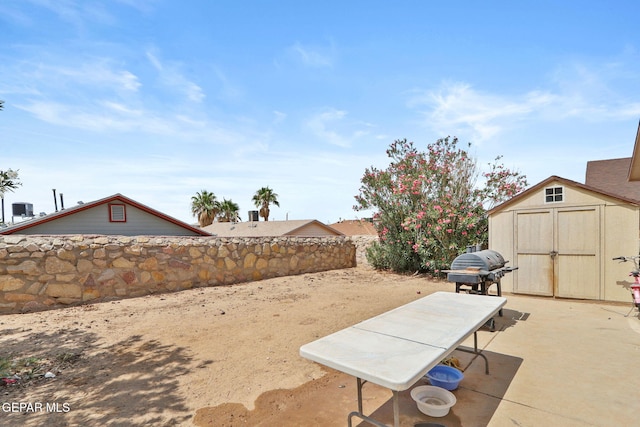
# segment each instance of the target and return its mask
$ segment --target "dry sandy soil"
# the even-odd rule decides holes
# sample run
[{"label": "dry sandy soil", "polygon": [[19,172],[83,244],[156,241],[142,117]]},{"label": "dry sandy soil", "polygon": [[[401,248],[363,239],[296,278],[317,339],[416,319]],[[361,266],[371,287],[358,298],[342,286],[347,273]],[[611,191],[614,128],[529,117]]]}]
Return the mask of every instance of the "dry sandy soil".
[{"label": "dry sandy soil", "polygon": [[[438,290],[451,290],[451,283],[432,281],[425,277],[376,272],[366,267],[348,269],[286,277],[224,287],[201,288],[175,293],[108,302],[37,313],[0,316],[0,358],[19,360],[34,358],[15,384],[0,385],[0,425],[5,426],[242,426],[331,425],[337,406],[356,408],[355,380],[299,357],[299,347],[320,337]],[[391,396],[374,394],[365,404],[375,408]],[[54,372],[55,378],[43,378],[45,372]],[[341,425],[346,424],[346,414],[340,412]]]}]

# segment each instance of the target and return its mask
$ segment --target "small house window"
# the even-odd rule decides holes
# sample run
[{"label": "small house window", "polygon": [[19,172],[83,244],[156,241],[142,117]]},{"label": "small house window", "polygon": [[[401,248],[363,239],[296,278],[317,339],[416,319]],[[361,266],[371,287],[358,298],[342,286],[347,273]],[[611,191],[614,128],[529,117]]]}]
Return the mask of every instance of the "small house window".
[{"label": "small house window", "polygon": [[109,215],[110,222],[126,222],[126,212],[124,204],[109,204],[109,211],[110,217]]},{"label": "small house window", "polygon": [[564,193],[563,192],[563,187],[551,187],[545,189],[545,203],[549,203],[562,202]]}]

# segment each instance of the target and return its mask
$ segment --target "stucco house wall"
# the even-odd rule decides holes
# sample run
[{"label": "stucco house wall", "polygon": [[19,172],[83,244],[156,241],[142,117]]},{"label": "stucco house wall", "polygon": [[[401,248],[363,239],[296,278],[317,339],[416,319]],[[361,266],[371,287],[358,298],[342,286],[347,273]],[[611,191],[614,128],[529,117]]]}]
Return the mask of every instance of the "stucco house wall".
[{"label": "stucco house wall", "polygon": [[87,234],[121,235],[132,236],[140,235],[169,236],[187,236],[210,235],[208,232],[185,223],[160,212],[120,194],[117,194],[91,202],[81,204],[44,216],[23,221],[6,228],[0,229],[0,235],[20,234],[25,235],[54,235]]},{"label": "stucco house wall", "polygon": [[127,222],[110,222],[108,206],[101,205],[77,212],[72,215],[61,217],[55,221],[38,224],[23,231],[19,234],[34,235],[75,234],[133,235],[196,235],[194,232],[150,214],[132,205],[125,203]]}]

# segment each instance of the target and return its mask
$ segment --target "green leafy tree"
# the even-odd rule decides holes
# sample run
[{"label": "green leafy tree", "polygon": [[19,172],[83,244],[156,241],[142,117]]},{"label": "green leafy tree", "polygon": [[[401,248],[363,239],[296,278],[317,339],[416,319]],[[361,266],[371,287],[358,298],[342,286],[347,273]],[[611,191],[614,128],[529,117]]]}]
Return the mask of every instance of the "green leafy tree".
[{"label": "green leafy tree", "polygon": [[257,208],[259,208],[259,215],[264,218],[265,221],[268,221],[269,216],[270,212],[269,206],[272,204],[279,207],[278,195],[269,187],[262,187],[253,196],[252,200]]},{"label": "green leafy tree", "polygon": [[204,190],[203,190],[191,198],[191,209],[192,213],[198,220],[200,227],[204,227],[213,223],[220,210],[220,203],[214,193]]},{"label": "green leafy tree", "polygon": [[[505,168],[498,157],[489,166],[488,172],[481,173],[476,162],[466,150],[458,147],[458,140],[447,137],[427,146],[427,152],[418,151],[412,142],[398,140],[390,145],[387,154],[391,161],[387,169],[382,170],[372,167],[365,170],[354,210],[371,209],[375,211],[374,220],[380,239],[367,250],[367,257],[374,267],[402,272],[417,271],[438,273],[449,266],[452,260],[466,249],[468,245],[487,242],[488,236],[488,223],[487,210],[523,190],[527,185],[525,176]],[[480,175],[485,179],[483,185],[479,185]]]},{"label": "green leafy tree", "polygon": [[236,222],[240,220],[239,213],[239,205],[235,203],[231,200],[224,199],[219,205],[218,222]]}]

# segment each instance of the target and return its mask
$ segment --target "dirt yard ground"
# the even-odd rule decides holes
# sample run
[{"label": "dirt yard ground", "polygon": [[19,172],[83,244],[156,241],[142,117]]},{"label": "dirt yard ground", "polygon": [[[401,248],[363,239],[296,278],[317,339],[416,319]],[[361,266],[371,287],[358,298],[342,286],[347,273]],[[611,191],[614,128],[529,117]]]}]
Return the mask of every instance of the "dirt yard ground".
[{"label": "dirt yard ground", "polygon": [[[323,411],[331,410],[337,399],[356,405],[355,379],[325,369],[298,356],[299,346],[320,337],[438,290],[453,290],[450,283],[432,281],[423,277],[379,273],[365,267],[273,279],[225,287],[201,288],[175,293],[108,302],[37,313],[0,316],[0,358],[23,362],[20,377],[14,384],[0,384],[0,426],[246,426],[323,425]],[[366,404],[375,407],[391,395],[374,395]],[[55,377],[43,378],[50,371]]]}]

